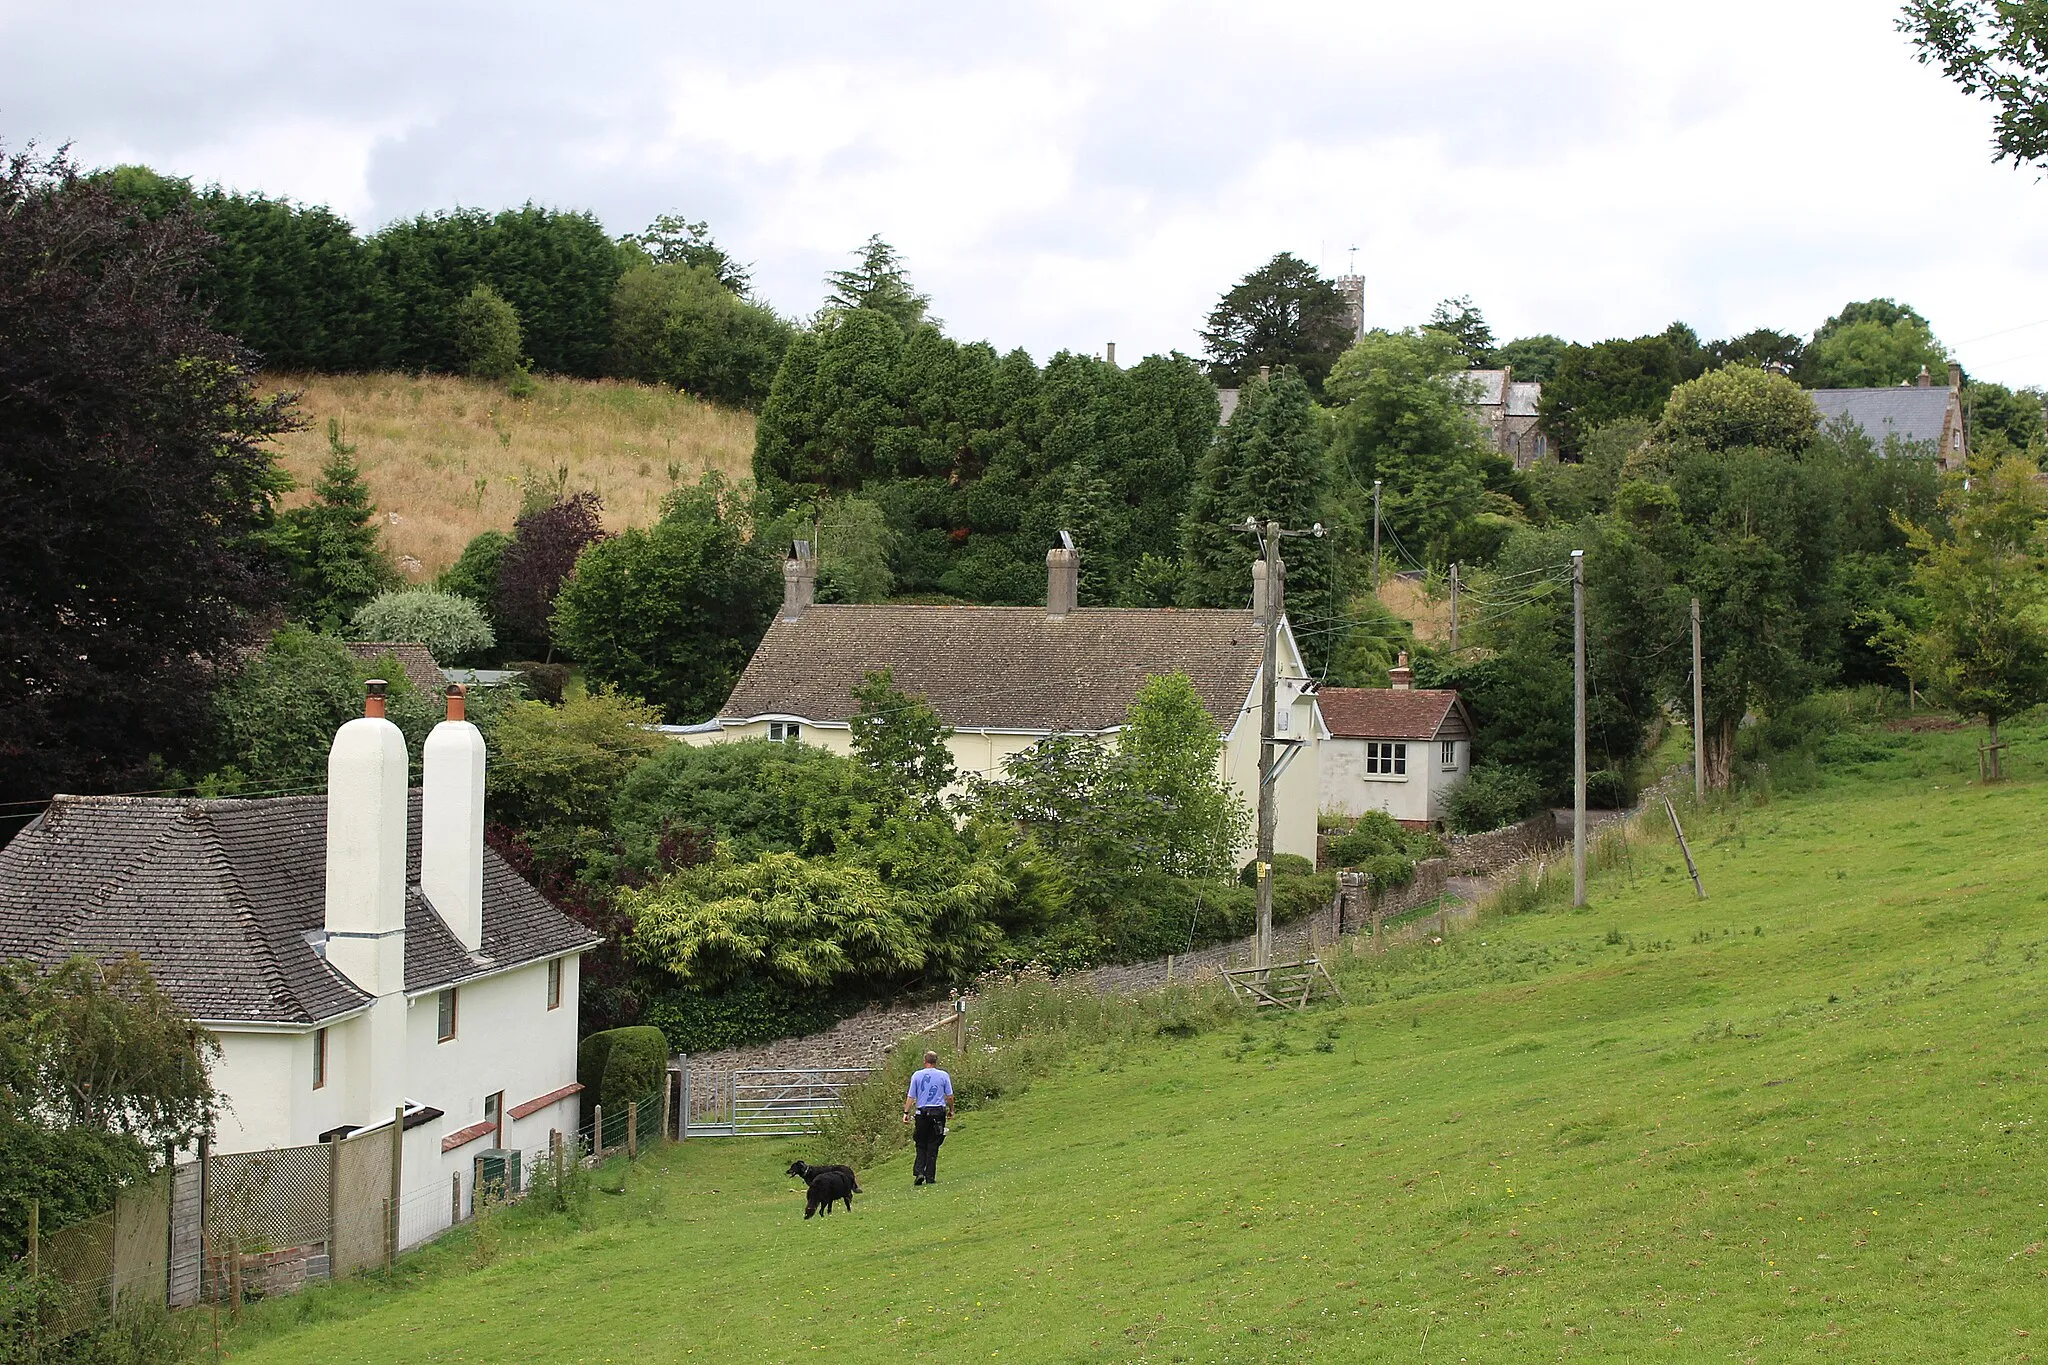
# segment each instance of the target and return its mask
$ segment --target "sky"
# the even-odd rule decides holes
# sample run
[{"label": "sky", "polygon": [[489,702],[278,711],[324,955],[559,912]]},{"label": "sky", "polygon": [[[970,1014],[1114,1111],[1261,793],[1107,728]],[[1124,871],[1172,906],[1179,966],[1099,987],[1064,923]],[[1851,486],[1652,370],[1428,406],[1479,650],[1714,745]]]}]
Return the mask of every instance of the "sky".
[{"label": "sky", "polygon": [[0,0],[0,146],[68,144],[86,166],[138,162],[203,182],[328,205],[364,229],[435,209],[540,204],[593,211],[615,235],[669,211],[708,221],[719,244],[753,266],[757,294],[786,315],[808,316],[824,297],[822,279],[873,232],[895,244],[951,335],[1032,351],[1200,352],[1199,326],[1223,290],[1281,250],[1366,279],[1369,326],[1412,326],[1445,297],[1471,295],[1502,339],[1545,331],[1583,342],[1655,331],[1679,318],[1710,338],[1762,327],[1807,334],[1848,300],[1884,296],[1912,303],[1975,376],[2015,385],[2048,383],[2048,182],[1991,160],[1989,111],[1916,62],[1888,0],[1727,0],[1710,7],[1579,0],[1220,5],[1188,0],[1068,0],[990,5],[757,3],[461,4],[113,3]]}]

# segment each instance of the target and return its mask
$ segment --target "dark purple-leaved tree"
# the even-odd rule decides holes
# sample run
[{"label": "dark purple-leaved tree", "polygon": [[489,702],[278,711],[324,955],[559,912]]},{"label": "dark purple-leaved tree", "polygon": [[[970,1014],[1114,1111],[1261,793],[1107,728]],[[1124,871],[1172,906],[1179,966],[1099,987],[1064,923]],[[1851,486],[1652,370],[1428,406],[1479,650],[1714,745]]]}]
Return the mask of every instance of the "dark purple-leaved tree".
[{"label": "dark purple-leaved tree", "polygon": [[[0,816],[17,816],[51,793],[130,790],[154,785],[160,763],[175,762],[200,736],[207,680],[252,634],[252,620],[272,607],[282,586],[263,549],[283,480],[267,447],[268,438],[295,425],[288,395],[257,395],[247,356],[192,303],[192,282],[212,241],[186,209],[149,220],[102,185],[81,178],[64,151],[42,157],[32,150],[0,155],[0,804]],[[0,819],[0,840],[21,827],[20,819]]]},{"label": "dark purple-leaved tree", "polygon": [[606,536],[601,523],[602,499],[595,491],[584,490],[525,511],[517,519],[511,541],[504,549],[498,572],[495,607],[497,616],[513,638],[514,646],[552,651],[550,622],[556,597],[584,548]]}]

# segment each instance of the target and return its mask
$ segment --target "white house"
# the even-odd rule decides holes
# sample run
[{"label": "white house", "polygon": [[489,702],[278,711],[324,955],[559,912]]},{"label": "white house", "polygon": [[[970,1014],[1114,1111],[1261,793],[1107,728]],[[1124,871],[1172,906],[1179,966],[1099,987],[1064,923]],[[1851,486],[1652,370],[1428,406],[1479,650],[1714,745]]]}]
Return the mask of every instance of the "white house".
[{"label": "white house", "polygon": [[1427,828],[1445,816],[1445,798],[1470,772],[1472,728],[1470,716],[1455,690],[1413,689],[1405,652],[1390,673],[1392,686],[1384,689],[1324,688],[1317,696],[1329,738],[1324,741],[1321,768],[1321,802],[1323,811],[1354,817],[1372,810],[1384,811],[1408,828]]},{"label": "white house", "polygon": [[[707,743],[759,738],[801,741],[843,753],[851,750],[852,689],[872,670],[890,669],[896,687],[925,700],[954,732],[948,746],[961,775],[1001,776],[1004,761],[1054,734],[1111,735],[1119,728],[1146,679],[1177,672],[1188,675],[1224,741],[1219,767],[1252,810],[1256,804],[1264,607],[1263,564],[1252,565],[1250,610],[1078,608],[1079,551],[1065,543],[1048,553],[1048,598],[1046,607],[813,604],[815,561],[800,542],[785,562],[785,602],[713,723],[671,729],[684,742]],[[1276,850],[1315,857],[1319,748],[1323,733],[1316,711],[1314,687],[1283,616],[1279,632],[1277,735],[1291,742],[1277,783]]]},{"label": "white house", "polygon": [[213,1081],[225,1104],[214,1149],[229,1152],[305,1145],[389,1122],[404,1105],[403,1192],[436,1191],[443,1210],[455,1175],[468,1202],[473,1155],[490,1147],[544,1149],[552,1130],[575,1134],[578,958],[598,940],[559,912],[483,844],[485,742],[464,718],[462,688],[450,689],[448,716],[425,741],[422,789],[408,791],[408,751],[399,729],[383,716],[383,683],[372,682],[365,715],[340,727],[329,755],[327,796],[240,800],[60,796],[0,853],[0,957],[51,964],[78,952],[102,958],[137,952],[178,1003],[221,1041]]}]

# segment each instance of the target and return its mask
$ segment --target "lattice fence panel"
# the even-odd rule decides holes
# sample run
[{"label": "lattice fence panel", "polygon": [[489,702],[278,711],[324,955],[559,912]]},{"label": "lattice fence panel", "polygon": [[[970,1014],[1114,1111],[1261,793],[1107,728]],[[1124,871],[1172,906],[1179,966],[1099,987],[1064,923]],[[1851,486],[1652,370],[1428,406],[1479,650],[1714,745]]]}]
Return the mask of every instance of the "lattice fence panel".
[{"label": "lattice fence panel", "polygon": [[211,1159],[207,1182],[206,1222],[217,1252],[238,1248],[245,1251],[282,1249],[324,1242],[328,1239],[330,1207],[329,1154],[324,1144],[244,1153],[218,1154]]}]

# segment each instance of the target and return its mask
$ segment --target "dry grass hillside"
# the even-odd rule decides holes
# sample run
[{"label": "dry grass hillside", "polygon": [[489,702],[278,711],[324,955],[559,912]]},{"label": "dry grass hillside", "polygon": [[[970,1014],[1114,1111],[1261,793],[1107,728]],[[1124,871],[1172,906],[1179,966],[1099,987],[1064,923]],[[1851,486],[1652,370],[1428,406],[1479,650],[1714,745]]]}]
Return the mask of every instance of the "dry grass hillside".
[{"label": "dry grass hillside", "polygon": [[279,440],[281,462],[299,486],[286,503],[305,501],[328,449],[328,419],[339,419],[384,517],[384,544],[412,579],[428,578],[453,561],[469,538],[486,529],[510,530],[527,487],[559,485],[569,491],[594,489],[604,497],[606,524],[614,529],[651,522],[669,489],[714,469],[736,478],[748,476],[754,441],[754,415],[720,408],[670,389],[625,382],[539,378],[533,396],[515,400],[498,384],[440,375],[375,374],[350,376],[266,376],[267,385],[299,391],[306,428]]}]

